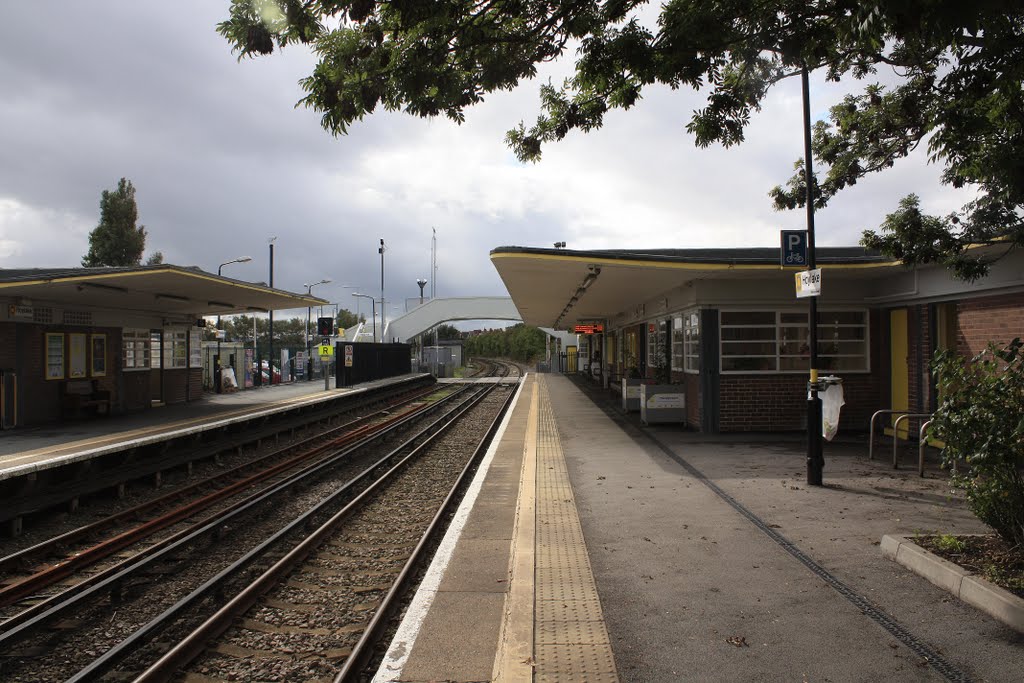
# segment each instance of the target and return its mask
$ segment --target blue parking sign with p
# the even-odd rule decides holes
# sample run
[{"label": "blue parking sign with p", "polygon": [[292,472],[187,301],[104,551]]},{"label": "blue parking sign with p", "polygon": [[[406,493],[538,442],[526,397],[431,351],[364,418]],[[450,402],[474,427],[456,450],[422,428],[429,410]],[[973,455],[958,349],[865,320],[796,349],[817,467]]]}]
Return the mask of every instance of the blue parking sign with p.
[{"label": "blue parking sign with p", "polygon": [[798,230],[781,230],[781,242],[780,265],[785,266],[794,266],[805,267],[807,264],[807,235],[806,231]]}]

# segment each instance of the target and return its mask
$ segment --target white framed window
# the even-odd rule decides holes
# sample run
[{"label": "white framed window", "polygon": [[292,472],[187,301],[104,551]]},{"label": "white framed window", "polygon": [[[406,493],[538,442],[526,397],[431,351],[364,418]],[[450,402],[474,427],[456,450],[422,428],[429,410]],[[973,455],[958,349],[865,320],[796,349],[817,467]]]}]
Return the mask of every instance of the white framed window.
[{"label": "white framed window", "polygon": [[150,329],[122,329],[122,367],[126,370],[144,370],[150,368]]},{"label": "white framed window", "polygon": [[684,370],[684,355],[685,343],[684,318],[681,316],[674,316],[672,323],[672,362],[671,366],[672,370],[680,372]]},{"label": "white framed window", "polygon": [[[781,311],[763,311],[722,311],[720,318],[720,337],[721,371],[727,373],[806,372],[809,367],[809,333],[806,311],[789,310]],[[867,310],[819,311],[818,332],[818,370],[833,372],[869,372],[869,332]]]},{"label": "white framed window", "polygon": [[189,368],[202,368],[202,329],[191,328],[189,332],[190,336],[190,350]]},{"label": "white framed window", "polygon": [[684,331],[684,368],[686,372],[693,373],[699,372],[700,348],[700,334],[699,315],[698,311],[691,311],[685,316],[683,325]]},{"label": "white framed window", "polygon": [[163,367],[166,369],[181,369],[188,367],[187,343],[188,331],[179,329],[165,329],[163,335]]},{"label": "white framed window", "polygon": [[647,354],[646,359],[647,367],[652,371],[666,365],[668,361],[666,354],[667,350],[666,345],[669,341],[668,334],[668,320],[664,319],[658,319],[647,323]]},{"label": "white framed window", "polygon": [[164,356],[162,351],[163,347],[163,332],[160,330],[150,330],[150,348],[151,368],[158,369],[168,366],[162,365]]}]

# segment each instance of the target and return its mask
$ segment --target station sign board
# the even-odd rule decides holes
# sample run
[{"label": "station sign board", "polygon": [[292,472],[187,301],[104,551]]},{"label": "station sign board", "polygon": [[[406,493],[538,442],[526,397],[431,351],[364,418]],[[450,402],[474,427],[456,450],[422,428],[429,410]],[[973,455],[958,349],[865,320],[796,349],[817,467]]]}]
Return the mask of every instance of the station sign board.
[{"label": "station sign board", "polygon": [[780,265],[785,266],[792,266],[805,267],[808,265],[807,254],[807,232],[800,230],[781,230],[781,239]]},{"label": "station sign board", "polygon": [[795,273],[796,298],[802,298],[821,295],[821,269],[815,269]]},{"label": "station sign board", "polygon": [[574,333],[579,334],[599,334],[604,332],[604,323],[589,323],[587,324],[579,324],[574,326]]}]

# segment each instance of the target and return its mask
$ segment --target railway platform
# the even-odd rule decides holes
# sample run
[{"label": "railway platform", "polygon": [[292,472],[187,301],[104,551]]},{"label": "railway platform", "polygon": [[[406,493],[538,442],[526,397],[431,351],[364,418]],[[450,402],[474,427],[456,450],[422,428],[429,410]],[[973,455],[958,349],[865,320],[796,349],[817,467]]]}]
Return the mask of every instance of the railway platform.
[{"label": "railway platform", "polygon": [[378,380],[348,387],[335,388],[333,377],[326,391],[322,379],[278,385],[249,391],[209,395],[202,400],[182,404],[161,406],[143,412],[84,420],[72,420],[50,425],[0,432],[0,480],[92,458],[172,438],[244,423],[250,420],[355,395],[426,375],[414,374]]},{"label": "railway platform", "polygon": [[983,527],[950,492],[946,478],[936,469],[921,479],[913,469],[894,470],[888,462],[867,459],[867,443],[830,443],[826,449],[825,487],[805,485],[805,450],[799,435],[704,435],[666,426],[643,427],[600,394],[559,375],[529,374],[373,680],[379,683],[394,681],[1019,681],[1024,657],[1022,635],[883,556],[879,541],[888,534],[983,532]]}]

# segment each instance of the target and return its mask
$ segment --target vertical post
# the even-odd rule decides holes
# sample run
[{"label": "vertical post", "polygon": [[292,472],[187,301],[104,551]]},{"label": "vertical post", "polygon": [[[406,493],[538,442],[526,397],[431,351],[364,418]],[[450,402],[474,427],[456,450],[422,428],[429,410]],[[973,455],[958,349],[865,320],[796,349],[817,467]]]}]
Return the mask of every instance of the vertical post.
[{"label": "vertical post", "polygon": [[[274,336],[273,327],[274,314],[272,308],[269,312],[268,331],[268,376],[270,386],[273,386],[273,371],[274,353],[273,340]],[[274,241],[276,237],[270,238],[269,251],[269,284],[270,288],[274,288]],[[262,371],[260,363],[259,371]]]},{"label": "vertical post", "polygon": [[[306,364],[305,368],[307,381],[311,381],[312,377],[311,366],[312,366],[311,359],[310,328],[310,319],[311,309],[308,305],[307,310],[307,324],[305,329],[306,351]],[[311,294],[311,286],[309,286],[307,290],[307,294]]]},{"label": "vertical post", "polygon": [[384,254],[386,249],[384,239],[381,237],[380,242],[379,252],[381,260],[381,341],[383,344],[386,326],[385,321],[385,295]]},{"label": "vertical post", "polygon": [[[808,388],[807,413],[808,442],[807,447],[807,484],[819,486],[823,484],[823,464],[821,421],[821,406],[818,394],[818,326],[817,296],[810,296],[809,301],[809,360],[810,364]],[[812,152],[808,70],[804,63],[801,74],[803,109],[806,207],[808,270],[816,269],[814,218],[814,179],[812,163]]]}]

